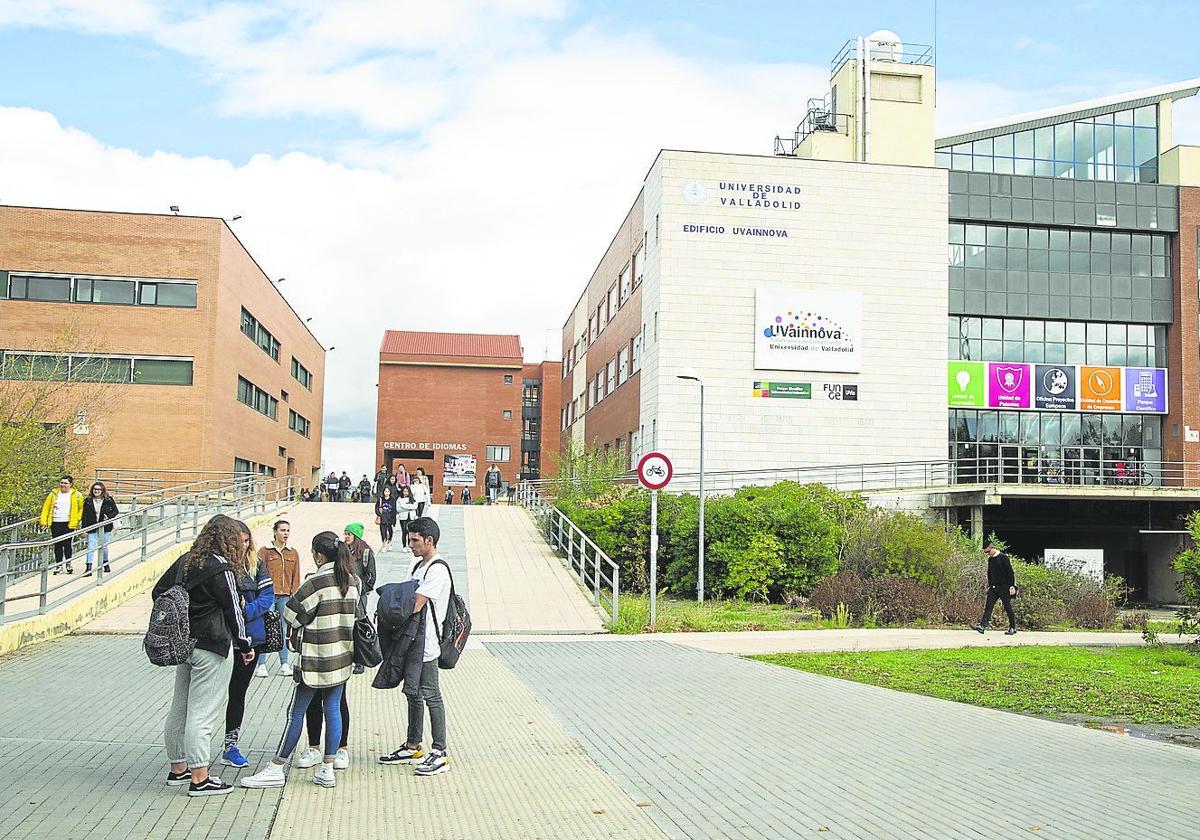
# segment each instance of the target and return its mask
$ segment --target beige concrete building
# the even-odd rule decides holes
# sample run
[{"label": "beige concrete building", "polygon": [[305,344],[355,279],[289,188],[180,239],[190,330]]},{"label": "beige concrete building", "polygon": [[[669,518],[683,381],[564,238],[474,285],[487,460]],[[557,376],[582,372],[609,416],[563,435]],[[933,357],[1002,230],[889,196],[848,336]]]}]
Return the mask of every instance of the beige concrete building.
[{"label": "beige concrete building", "polygon": [[[60,381],[64,416],[47,419],[66,423],[66,434],[89,434],[91,467],[296,475],[306,487],[320,467],[325,351],[227,224],[219,218],[48,209],[0,206],[0,372],[8,380]],[[108,382],[103,405],[87,405],[88,380]]]}]

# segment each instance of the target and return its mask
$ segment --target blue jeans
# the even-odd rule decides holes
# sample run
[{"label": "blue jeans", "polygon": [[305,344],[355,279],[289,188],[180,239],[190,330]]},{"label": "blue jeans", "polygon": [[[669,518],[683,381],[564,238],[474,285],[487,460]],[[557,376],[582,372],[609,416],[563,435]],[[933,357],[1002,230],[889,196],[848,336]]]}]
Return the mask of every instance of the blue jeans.
[{"label": "blue jeans", "polygon": [[112,534],[102,529],[87,532],[87,545],[86,568],[90,570],[93,566],[93,554],[98,548],[99,558],[98,565],[103,566],[107,571],[109,560],[108,545]]},{"label": "blue jeans", "polygon": [[[281,626],[282,636],[284,640],[284,647],[278,652],[280,664],[288,662],[289,653],[287,648],[288,626],[285,615],[284,606],[291,596],[289,595],[276,595],[274,601],[274,609],[278,613]],[[264,663],[264,658],[270,654],[259,654],[256,660],[256,666]]]},{"label": "blue jeans", "polygon": [[[292,701],[288,709],[288,725],[277,753],[277,758],[285,763],[291,756],[299,741],[306,717],[306,711],[319,690],[303,684],[297,684]],[[324,688],[322,705],[325,721],[324,755],[328,758],[335,756],[340,743],[342,731],[341,700],[345,684]]]}]

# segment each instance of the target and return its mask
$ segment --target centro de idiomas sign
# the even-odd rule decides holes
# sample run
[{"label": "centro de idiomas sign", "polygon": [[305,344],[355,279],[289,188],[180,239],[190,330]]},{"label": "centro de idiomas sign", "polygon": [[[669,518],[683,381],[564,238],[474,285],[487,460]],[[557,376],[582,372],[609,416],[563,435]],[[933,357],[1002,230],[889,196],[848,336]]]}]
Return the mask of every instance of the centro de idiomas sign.
[{"label": "centro de idiomas sign", "polygon": [[1161,368],[996,362],[948,361],[948,406],[952,408],[992,408],[1022,410],[1107,412],[1165,414],[1168,410],[1167,370]]},{"label": "centro de idiomas sign", "polygon": [[469,447],[464,443],[416,442],[392,441],[385,441],[382,448],[387,449],[422,450],[447,451],[466,451]]},{"label": "centro de idiomas sign", "polygon": [[756,291],[755,346],[755,369],[853,373],[860,373],[862,364],[862,295],[859,291],[758,287]]}]

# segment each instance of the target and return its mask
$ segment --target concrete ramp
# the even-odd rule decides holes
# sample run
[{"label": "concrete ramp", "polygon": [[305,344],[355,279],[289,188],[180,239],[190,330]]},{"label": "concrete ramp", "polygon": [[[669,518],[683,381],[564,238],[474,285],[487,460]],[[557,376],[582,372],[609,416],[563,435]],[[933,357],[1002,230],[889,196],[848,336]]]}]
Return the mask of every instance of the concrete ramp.
[{"label": "concrete ramp", "polygon": [[600,614],[535,528],[529,516],[522,508],[504,505],[461,508],[464,515],[470,594],[469,602],[475,633],[600,633],[605,631]]}]

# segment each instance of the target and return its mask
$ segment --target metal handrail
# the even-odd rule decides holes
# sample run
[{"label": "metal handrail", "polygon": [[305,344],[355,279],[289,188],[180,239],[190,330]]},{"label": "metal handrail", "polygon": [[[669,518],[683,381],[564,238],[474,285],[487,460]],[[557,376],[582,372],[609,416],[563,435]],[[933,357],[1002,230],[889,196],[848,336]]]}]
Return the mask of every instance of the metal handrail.
[{"label": "metal handrail", "polygon": [[564,555],[564,565],[576,577],[581,588],[592,596],[593,605],[609,616],[610,624],[616,624],[619,616],[620,568],[605,552],[558,508],[553,506],[528,482],[521,482],[517,488],[517,499],[532,515],[550,546]]},{"label": "metal handrail", "polygon": [[[110,577],[137,565],[170,546],[195,536],[212,515],[223,513],[235,516],[263,514],[289,504],[297,497],[298,479],[294,476],[271,479],[251,476],[252,481],[236,481],[219,488],[208,488],[180,494],[119,514],[116,518],[74,531],[62,538],[49,537],[0,545],[0,623],[42,614],[102,584]],[[66,563],[53,561],[53,548],[62,539],[69,539],[74,553],[83,554],[90,534],[102,535],[110,525],[113,529],[107,542],[110,548],[107,565],[97,556],[93,565],[94,579],[81,584],[82,578],[70,575],[51,585],[50,576],[59,572]],[[14,614],[10,612],[9,604],[37,598],[37,608]]]}]

